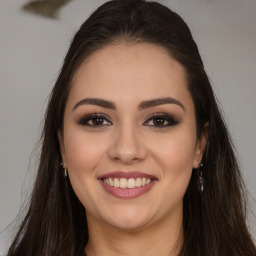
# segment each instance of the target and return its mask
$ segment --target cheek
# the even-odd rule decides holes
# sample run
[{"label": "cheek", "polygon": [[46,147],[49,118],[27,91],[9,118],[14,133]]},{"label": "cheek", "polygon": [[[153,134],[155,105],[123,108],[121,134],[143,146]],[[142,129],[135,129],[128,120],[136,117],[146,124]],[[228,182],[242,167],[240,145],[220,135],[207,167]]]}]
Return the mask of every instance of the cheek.
[{"label": "cheek", "polygon": [[[100,198],[98,194],[98,186],[96,169],[100,164],[103,159],[104,152],[106,151],[106,143],[101,142],[105,140],[102,136],[90,135],[86,134],[82,128],[80,129],[70,127],[66,129],[66,133],[64,145],[66,150],[65,152],[68,169],[69,178],[73,189],[75,193],[83,205],[87,208],[93,209],[95,208],[94,201],[97,202],[97,198]],[[94,198],[96,200],[90,200]]]},{"label": "cheek", "polygon": [[164,138],[160,138],[158,137],[156,145],[152,151],[153,156],[156,161],[155,162],[159,164],[161,169],[161,179],[164,185],[161,188],[167,199],[171,201],[176,201],[176,203],[181,201],[187,188],[189,182],[191,177],[193,166],[193,162],[195,154],[196,135],[187,129],[177,129],[177,132],[170,133],[169,135]]},{"label": "cheek", "polygon": [[101,136],[89,135],[84,132],[82,128],[81,129],[67,130],[65,138],[66,160],[71,172],[82,173],[86,175],[89,172],[93,172],[93,171],[101,158],[106,146],[102,141]]},{"label": "cheek", "polygon": [[103,139],[101,136],[89,135],[82,128],[76,129],[78,128],[73,129],[71,128],[67,129],[64,144],[66,150],[65,152],[69,175],[70,180],[73,188],[77,195],[77,196],[89,193],[91,187],[96,185],[94,183],[96,179],[96,170],[103,158],[105,150],[106,144],[101,143]]},{"label": "cheek", "polygon": [[191,132],[184,129],[177,129],[177,132],[170,133],[169,135],[160,137],[160,136],[156,137],[155,140],[152,140],[151,152],[154,157],[159,162],[163,165],[164,169],[169,172],[173,172],[187,168],[192,169],[196,146],[196,136]]}]

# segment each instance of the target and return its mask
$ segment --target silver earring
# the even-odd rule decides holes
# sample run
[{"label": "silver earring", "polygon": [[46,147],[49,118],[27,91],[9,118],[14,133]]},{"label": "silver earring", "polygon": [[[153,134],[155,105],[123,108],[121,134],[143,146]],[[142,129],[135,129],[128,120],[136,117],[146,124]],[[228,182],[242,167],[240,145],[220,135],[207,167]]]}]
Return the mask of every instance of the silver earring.
[{"label": "silver earring", "polygon": [[198,182],[198,188],[199,192],[203,193],[205,189],[205,187],[202,168],[203,167],[203,163],[201,162],[199,165],[197,170],[198,174],[198,179],[197,184]]},{"label": "silver earring", "polygon": [[64,170],[64,177],[67,177],[68,175],[67,167],[65,163],[61,163],[62,166]]}]

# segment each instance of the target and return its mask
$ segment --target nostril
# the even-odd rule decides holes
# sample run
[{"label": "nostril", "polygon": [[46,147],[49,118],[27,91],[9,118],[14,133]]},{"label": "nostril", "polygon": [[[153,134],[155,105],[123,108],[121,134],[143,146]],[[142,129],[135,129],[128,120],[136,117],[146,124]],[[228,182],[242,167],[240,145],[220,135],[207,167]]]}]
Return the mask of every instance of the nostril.
[{"label": "nostril", "polygon": [[117,161],[126,164],[131,164],[145,159],[147,155],[146,148],[145,150],[144,145],[141,139],[137,138],[137,136],[131,134],[131,132],[124,131],[121,136],[119,133],[119,136],[115,137],[110,146],[108,152],[108,157],[113,161]]}]

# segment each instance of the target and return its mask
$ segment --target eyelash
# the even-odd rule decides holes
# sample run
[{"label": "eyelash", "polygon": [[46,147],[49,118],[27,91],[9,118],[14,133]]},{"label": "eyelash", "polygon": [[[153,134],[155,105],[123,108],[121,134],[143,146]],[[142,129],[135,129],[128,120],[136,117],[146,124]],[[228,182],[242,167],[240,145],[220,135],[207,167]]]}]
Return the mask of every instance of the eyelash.
[{"label": "eyelash", "polygon": [[[168,114],[162,113],[155,113],[150,116],[147,119],[143,124],[143,125],[157,128],[163,128],[171,126],[174,126],[180,123],[172,116]],[[86,126],[96,128],[100,128],[104,126],[109,126],[113,124],[109,119],[111,119],[109,117],[101,113],[93,113],[95,114],[90,114],[86,116],[81,118],[78,123],[79,124],[83,126]],[[157,119],[161,120],[163,123],[164,121],[163,125],[154,125],[154,123],[151,125],[148,123],[156,121]],[[89,124],[89,122],[93,122],[93,119],[95,122],[98,118],[101,122],[101,124],[92,124],[94,123]],[[107,122],[107,124],[105,123],[104,125],[104,122]],[[167,125],[166,123],[167,121]]]},{"label": "eyelash", "polygon": [[[152,114],[152,115],[148,117],[146,122],[144,122],[144,125],[149,126],[151,126],[157,128],[163,128],[177,125],[178,124],[180,123],[172,116],[168,114],[162,113],[156,113]],[[153,121],[158,119],[160,119],[166,123],[167,121],[167,124],[161,125],[148,125],[145,123],[149,123],[149,121]]]},{"label": "eyelash", "polygon": [[[79,124],[83,126],[87,126],[92,127],[99,128],[103,126],[113,125],[112,124],[112,122],[110,122],[108,117],[106,115],[99,113],[96,113],[87,115],[86,116],[81,118],[78,123]],[[96,125],[92,123],[93,124],[89,124],[90,121],[97,120],[95,119],[99,119],[103,120],[104,123],[106,121],[110,124],[104,124]]]}]

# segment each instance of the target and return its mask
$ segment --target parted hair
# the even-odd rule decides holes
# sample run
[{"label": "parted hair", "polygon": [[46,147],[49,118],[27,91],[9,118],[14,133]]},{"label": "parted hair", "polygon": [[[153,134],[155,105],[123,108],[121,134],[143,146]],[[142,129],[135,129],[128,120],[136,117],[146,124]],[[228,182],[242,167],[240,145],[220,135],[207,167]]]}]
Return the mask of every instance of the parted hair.
[{"label": "parted hair", "polygon": [[246,193],[230,137],[212,89],[196,44],[187,25],[179,15],[161,4],[154,2],[148,2],[141,0],[113,0],[103,4],[83,23],[73,39],[64,60],[61,70],[51,93],[44,120],[44,126],[42,131],[40,159],[37,175],[25,216],[8,252],[8,256],[77,256],[84,248],[89,238],[85,209],[76,196],[68,179],[64,177],[59,143],[57,135],[58,131],[62,131],[64,110],[74,74],[87,57],[104,46],[122,41],[151,43],[163,47],[177,61],[184,67],[187,81],[187,86],[193,100],[196,114],[197,136],[202,135],[204,124],[209,123],[209,134],[205,152],[203,156],[204,165],[202,169],[205,189],[202,194],[198,189],[198,181],[197,170],[193,170],[192,176],[183,201],[183,243],[178,256],[256,256],[256,249],[246,224]]}]

